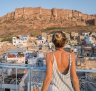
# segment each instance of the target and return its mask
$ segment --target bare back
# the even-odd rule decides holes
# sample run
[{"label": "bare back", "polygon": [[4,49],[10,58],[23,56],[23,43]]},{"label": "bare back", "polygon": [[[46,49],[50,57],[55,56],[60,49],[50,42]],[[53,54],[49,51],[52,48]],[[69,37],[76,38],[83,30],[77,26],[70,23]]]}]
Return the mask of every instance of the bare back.
[{"label": "bare back", "polygon": [[[69,64],[69,53],[63,50],[63,49],[61,50],[56,50],[54,53],[55,59],[56,57],[56,62],[59,72],[63,73],[64,75],[68,72]],[[52,72],[53,68],[53,61],[54,63],[53,56],[53,52],[49,53],[46,55],[46,65],[47,69],[46,70],[46,74],[45,79],[43,83],[42,90],[40,91],[44,91],[48,90],[48,86],[49,86],[52,80],[52,76],[53,70]],[[80,91],[78,78],[76,72],[76,66],[75,62],[76,56],[74,53],[71,53],[71,61],[72,59],[71,64],[70,73],[73,85],[74,85],[76,91]]]},{"label": "bare back", "polygon": [[54,56],[55,55],[58,68],[61,73],[66,73],[68,71],[69,65],[69,53],[65,51],[58,51],[58,50],[54,52]]}]

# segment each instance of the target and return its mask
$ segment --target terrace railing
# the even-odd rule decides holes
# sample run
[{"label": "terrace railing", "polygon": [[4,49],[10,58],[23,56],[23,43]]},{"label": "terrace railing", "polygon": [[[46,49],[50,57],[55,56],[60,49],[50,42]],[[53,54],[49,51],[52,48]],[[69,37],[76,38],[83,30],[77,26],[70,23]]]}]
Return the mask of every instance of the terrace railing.
[{"label": "terrace railing", "polygon": [[[27,64],[14,64],[0,63],[0,91],[41,91],[41,89],[43,82],[45,76],[46,68],[45,66],[39,67],[34,66]],[[88,78],[88,76],[81,76],[83,77],[79,78],[80,82],[80,85],[81,91],[90,91],[87,88],[86,83],[90,83],[95,84],[96,87],[96,82],[92,82],[87,80]],[[77,69],[77,72],[92,73],[96,73],[96,69],[91,69],[87,70]]]}]

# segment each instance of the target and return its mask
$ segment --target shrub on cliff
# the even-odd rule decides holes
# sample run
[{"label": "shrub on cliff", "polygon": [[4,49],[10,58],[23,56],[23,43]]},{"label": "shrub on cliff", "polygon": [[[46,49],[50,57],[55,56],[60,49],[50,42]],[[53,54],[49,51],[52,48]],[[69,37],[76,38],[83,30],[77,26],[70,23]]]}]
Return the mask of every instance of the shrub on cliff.
[{"label": "shrub on cliff", "polygon": [[12,43],[12,37],[6,37],[2,39],[1,42],[7,41],[11,43]]}]

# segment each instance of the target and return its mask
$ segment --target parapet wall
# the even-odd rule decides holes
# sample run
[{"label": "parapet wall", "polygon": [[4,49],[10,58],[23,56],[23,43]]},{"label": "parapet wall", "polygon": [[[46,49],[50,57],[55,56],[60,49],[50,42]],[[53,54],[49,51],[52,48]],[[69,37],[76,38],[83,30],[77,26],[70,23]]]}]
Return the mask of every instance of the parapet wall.
[{"label": "parapet wall", "polygon": [[[65,25],[70,26],[80,26],[78,25],[83,26],[81,25],[85,26],[87,26],[85,25],[89,22],[86,23],[86,21],[92,20],[96,20],[96,15],[91,15],[85,14],[76,10],[60,9],[54,8],[50,9],[40,8],[42,7],[33,8],[29,7],[31,8],[18,8],[13,12],[9,13],[2,17],[0,17],[0,21],[2,19],[3,21],[8,20],[13,20],[11,19],[15,20],[19,20],[17,21],[23,20],[21,21],[25,20],[28,21],[28,20],[32,23],[35,21],[36,21],[35,24],[38,22],[44,26],[44,23],[50,23],[51,20],[51,24],[48,25],[57,26],[57,25],[60,26],[67,26]],[[56,23],[58,24],[53,24]],[[33,22],[31,22],[32,20]]]},{"label": "parapet wall", "polygon": [[93,15],[84,14],[76,10],[72,10],[60,9],[52,8],[54,9],[46,9],[39,7],[35,8],[17,8],[14,12],[7,14],[7,17],[14,17],[16,19],[21,17],[26,18],[30,18],[36,15],[37,17],[37,15],[40,16],[38,15],[42,16],[46,16],[47,17],[48,16],[56,18],[55,19],[59,18],[66,19],[72,19],[73,18],[81,20],[81,19],[86,20],[95,19],[96,17]]}]

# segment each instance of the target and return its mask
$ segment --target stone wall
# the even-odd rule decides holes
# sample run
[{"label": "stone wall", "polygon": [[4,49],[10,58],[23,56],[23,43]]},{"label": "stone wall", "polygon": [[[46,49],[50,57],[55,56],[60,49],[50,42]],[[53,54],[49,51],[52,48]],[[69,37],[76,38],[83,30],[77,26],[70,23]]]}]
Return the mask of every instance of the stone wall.
[{"label": "stone wall", "polygon": [[[86,21],[91,20],[96,19],[96,15],[92,15],[84,14],[76,10],[59,9],[54,8],[50,9],[45,9],[40,7],[34,8],[28,7],[30,8],[18,8],[13,12],[9,13],[2,17],[0,17],[0,21],[3,20],[3,21],[10,20],[14,20],[14,22],[22,20],[22,21],[25,20],[25,22],[29,23],[30,20],[31,24],[35,24],[34,25],[35,28],[35,25],[41,27],[58,26],[64,27],[65,26],[85,26],[87,25]],[[37,21],[38,23],[40,25],[37,25]],[[46,23],[46,26],[45,25]]]},{"label": "stone wall", "polygon": [[66,20],[71,19],[75,20],[73,19],[79,20],[83,19],[84,20],[92,19],[96,18],[94,15],[92,15],[84,14],[76,10],[68,10],[64,9],[66,10],[62,9],[55,9],[57,8],[49,9],[45,9],[40,7],[34,8],[30,8],[32,7],[28,8],[17,8],[14,12],[10,13],[7,14],[7,18],[11,18],[9,17],[17,19],[22,17],[25,18],[30,18],[36,15],[40,16],[44,16],[49,17],[47,16],[54,17],[56,19],[60,18],[64,19],[68,19]]}]

